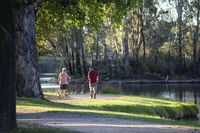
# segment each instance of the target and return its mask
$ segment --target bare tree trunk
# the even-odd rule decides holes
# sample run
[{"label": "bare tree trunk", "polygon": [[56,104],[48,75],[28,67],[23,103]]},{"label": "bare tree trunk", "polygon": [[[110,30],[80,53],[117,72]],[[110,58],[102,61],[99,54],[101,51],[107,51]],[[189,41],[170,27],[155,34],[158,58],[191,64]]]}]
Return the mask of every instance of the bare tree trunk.
[{"label": "bare tree trunk", "polygon": [[[21,10],[15,11],[15,16],[17,20],[15,27],[16,31],[16,36],[15,40],[16,44],[16,83],[17,95],[19,96],[30,97],[34,97],[42,99],[44,98],[40,84],[39,76],[38,71],[38,62],[36,45],[35,34],[35,17],[33,4],[28,6],[24,8],[21,8]],[[22,0],[17,0],[20,1],[22,4]]]},{"label": "bare tree trunk", "polygon": [[67,45],[68,49],[67,52],[67,56],[68,66],[70,74],[72,74],[73,73],[72,68],[71,59],[70,61],[71,57],[70,54],[71,48],[69,46],[69,39],[67,39]]},{"label": "bare tree trunk", "polygon": [[144,27],[143,14],[143,7],[140,7],[140,15],[139,19],[140,17],[141,27],[141,32],[143,47],[143,59],[145,62],[146,58],[146,45],[144,33]]},{"label": "bare tree trunk", "polygon": [[196,29],[194,33],[193,44],[193,73],[195,76],[198,72],[197,63],[197,45],[199,30],[199,26],[200,22],[199,22],[200,8],[200,0],[198,0],[198,1],[197,5],[198,3],[197,8],[197,24]]},{"label": "bare tree trunk", "polygon": [[81,76],[82,74],[81,64],[80,59],[80,51],[78,49],[76,52],[76,69],[77,75]]},{"label": "bare tree trunk", "polygon": [[75,66],[76,70],[76,74],[81,75],[82,75],[82,69],[81,65],[80,56],[81,45],[82,45],[80,41],[80,30],[76,29],[78,28],[73,28],[73,32],[74,40],[73,44],[74,44],[75,56],[76,60],[75,58],[76,63],[75,64],[76,68]]},{"label": "bare tree trunk", "polygon": [[[115,34],[114,33],[115,46],[116,51],[119,56],[121,50],[119,45],[120,45],[118,41],[117,35]],[[116,33],[116,29],[114,27],[113,32]]]},{"label": "bare tree trunk", "polygon": [[99,36],[97,32],[96,34],[96,61],[100,60],[99,59]]},{"label": "bare tree trunk", "polygon": [[[124,53],[124,58],[125,72],[125,77],[127,77],[129,72],[129,53],[128,38],[128,27],[125,27],[124,30],[124,35],[123,39],[122,43],[123,41]],[[125,20],[125,24],[129,23],[127,22],[128,20],[126,15]]]},{"label": "bare tree trunk", "polygon": [[75,75],[76,74],[75,69],[75,63],[74,50],[72,48],[72,74]]},{"label": "bare tree trunk", "polygon": [[142,39],[141,36],[141,18],[140,20],[141,16],[141,14],[140,7],[137,11],[137,16],[138,18],[136,22],[136,26],[133,26],[136,28],[133,28],[133,36],[132,34],[133,38],[132,36],[134,49],[133,53],[135,58],[136,65],[137,63],[138,65],[139,59],[139,52],[141,45],[142,41],[140,40]]},{"label": "bare tree trunk", "polygon": [[77,29],[77,32],[76,39],[77,37],[76,42],[78,43],[76,43],[78,46],[78,51],[80,48],[81,52],[82,66],[81,68],[81,64],[80,62],[79,70],[83,70],[83,74],[86,78],[87,74],[86,62],[85,55],[85,50],[83,40],[83,33],[82,29]]},{"label": "bare tree trunk", "polygon": [[75,65],[75,33],[74,29],[72,29],[71,40],[70,38],[71,49],[72,63],[72,74],[75,75],[76,74]]},{"label": "bare tree trunk", "polygon": [[178,12],[178,27],[179,31],[178,36],[178,67],[177,69],[179,73],[182,73],[183,71],[183,66],[182,68],[183,64],[183,55],[182,51],[183,53],[182,47],[183,49],[183,33],[182,29],[183,23],[182,19],[183,9],[183,2],[182,0],[178,0],[177,10]]},{"label": "bare tree trunk", "polygon": [[14,28],[15,19],[13,19],[13,9],[14,5],[13,4],[14,0],[2,0],[0,6],[0,70],[1,74],[0,75],[0,132],[3,133],[10,133],[12,129],[13,129],[17,126],[16,119],[16,107],[15,88],[16,79],[15,70],[15,52],[14,33],[15,33]]},{"label": "bare tree trunk", "polygon": [[69,52],[68,48],[67,39],[66,37],[60,37],[58,40],[57,44],[59,52],[60,52],[64,65],[65,68],[69,68],[68,62],[69,64],[68,59],[68,50]]}]

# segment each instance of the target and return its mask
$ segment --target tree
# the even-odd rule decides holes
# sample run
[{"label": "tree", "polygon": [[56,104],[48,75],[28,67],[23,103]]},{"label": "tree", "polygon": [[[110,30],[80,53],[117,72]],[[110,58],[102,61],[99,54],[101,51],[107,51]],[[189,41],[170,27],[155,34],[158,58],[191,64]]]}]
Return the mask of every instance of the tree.
[{"label": "tree", "polygon": [[[38,69],[38,64],[37,53],[35,37],[35,21],[34,8],[33,4],[28,5],[24,5],[27,3],[22,0],[17,0],[18,4],[20,4],[19,10],[15,11],[16,25],[15,23],[16,35],[15,41],[16,43],[16,82],[17,96],[32,97],[34,97],[42,99],[44,98],[43,95],[40,84]],[[31,2],[31,1],[32,0],[28,1]]]},{"label": "tree", "polygon": [[200,19],[200,0],[197,0],[197,17],[196,21],[197,21],[195,30],[194,34],[193,43],[193,71],[194,75],[199,74],[200,74],[200,70],[198,70],[197,61],[197,44],[199,36],[198,38],[199,31]]},{"label": "tree", "polygon": [[125,72],[125,77],[127,77],[129,72],[129,68],[128,70],[129,66],[129,47],[128,43],[129,45],[128,41],[128,37],[129,33],[127,23],[128,25],[129,19],[127,18],[127,14],[124,19],[125,23],[125,28],[123,29],[124,33],[123,41],[121,42],[123,42],[124,52],[124,58]]},{"label": "tree", "polygon": [[[73,45],[71,53],[72,55],[71,59],[72,63],[72,68],[76,68],[73,72],[77,74],[80,69],[80,63],[84,69],[84,74],[86,70],[86,65],[87,63],[84,56],[84,43],[81,41],[83,36],[84,32],[91,31],[96,31],[104,29],[104,20],[108,18],[110,22],[116,26],[122,24],[122,19],[126,12],[130,10],[138,5],[138,0],[128,0],[126,1],[122,0],[118,1],[90,0],[91,1],[85,0],[66,1],[60,0],[57,1],[51,0],[41,3],[37,10],[37,22],[36,20],[37,26],[37,37],[38,43],[45,38],[51,38],[51,34],[55,34],[55,30],[60,33],[61,36],[65,35],[67,30],[71,29],[70,34],[72,34],[71,40],[68,45]],[[108,46],[105,39],[101,38],[104,39],[103,43],[105,54]],[[80,50],[82,53],[82,64],[80,62]],[[73,29],[78,29],[77,32],[74,33]],[[82,35],[79,35],[79,31],[80,31]],[[98,57],[98,54],[95,56]],[[128,50],[126,47],[126,51]],[[43,24],[46,23],[46,25]]]},{"label": "tree", "polygon": [[15,76],[15,48],[14,35],[15,31],[14,28],[14,24],[16,21],[14,18],[13,10],[14,12],[13,0],[5,0],[1,2],[0,7],[0,54],[1,52],[0,59],[0,63],[1,61],[0,68],[1,73],[0,76],[0,132],[3,133],[10,133],[12,129],[16,127],[16,112],[15,91],[15,85],[16,81]]},{"label": "tree", "polygon": [[183,73],[183,1],[181,0],[177,0],[177,5],[178,21],[178,31],[179,29],[178,34],[178,67],[177,69],[179,70],[177,70],[179,73]]}]

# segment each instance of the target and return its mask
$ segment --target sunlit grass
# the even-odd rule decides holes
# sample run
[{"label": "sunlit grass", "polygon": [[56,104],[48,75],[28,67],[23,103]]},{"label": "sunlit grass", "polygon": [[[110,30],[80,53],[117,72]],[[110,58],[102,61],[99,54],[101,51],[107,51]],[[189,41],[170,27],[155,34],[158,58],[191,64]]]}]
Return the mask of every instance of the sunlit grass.
[{"label": "sunlit grass", "polygon": [[[94,100],[90,99],[79,100],[81,99],[67,100],[62,100],[63,103],[51,102],[35,99],[29,98],[31,99],[25,98],[17,98],[17,110],[24,109],[38,110],[42,112],[51,111],[57,111],[77,113],[91,114],[108,116],[127,119],[139,120],[155,122],[173,124],[184,125],[188,125],[198,127],[200,126],[200,124],[196,122],[179,121],[175,120],[176,119],[181,118],[185,115],[189,117],[197,114],[198,110],[197,106],[193,104],[178,102],[166,99],[142,97],[130,96],[122,96],[117,98],[109,99],[98,99]],[[45,93],[45,97],[56,96],[56,94]]]}]

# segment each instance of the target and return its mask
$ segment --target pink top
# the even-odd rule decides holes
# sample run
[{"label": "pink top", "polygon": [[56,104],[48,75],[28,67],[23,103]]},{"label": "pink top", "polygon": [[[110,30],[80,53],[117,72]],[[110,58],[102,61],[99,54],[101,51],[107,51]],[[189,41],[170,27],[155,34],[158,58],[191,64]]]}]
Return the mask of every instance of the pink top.
[{"label": "pink top", "polygon": [[66,72],[61,72],[59,75],[59,83],[60,85],[65,84],[69,84],[69,82],[70,78]]}]

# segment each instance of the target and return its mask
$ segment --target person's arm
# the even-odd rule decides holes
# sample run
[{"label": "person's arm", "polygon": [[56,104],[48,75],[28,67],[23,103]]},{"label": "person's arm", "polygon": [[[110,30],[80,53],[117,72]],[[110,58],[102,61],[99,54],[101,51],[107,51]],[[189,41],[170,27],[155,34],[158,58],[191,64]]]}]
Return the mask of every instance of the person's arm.
[{"label": "person's arm", "polygon": [[67,73],[67,77],[68,83],[71,79],[71,75],[70,77]]},{"label": "person's arm", "polygon": [[60,73],[58,76],[58,84],[60,84]]},{"label": "person's arm", "polygon": [[88,81],[90,81],[90,71],[88,71]]},{"label": "person's arm", "polygon": [[99,76],[97,72],[96,71],[97,77],[97,82],[99,82]]}]

